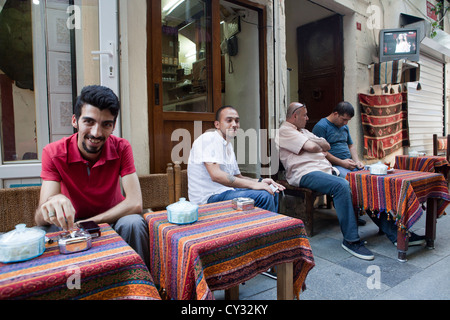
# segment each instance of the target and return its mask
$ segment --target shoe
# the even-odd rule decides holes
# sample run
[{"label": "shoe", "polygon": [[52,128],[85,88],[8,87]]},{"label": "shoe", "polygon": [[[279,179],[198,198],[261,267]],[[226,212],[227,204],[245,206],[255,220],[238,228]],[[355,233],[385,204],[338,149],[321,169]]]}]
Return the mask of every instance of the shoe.
[{"label": "shoe", "polygon": [[[409,238],[408,247],[413,246],[418,246],[424,244],[425,244],[426,240],[425,241],[425,236],[420,236],[412,232],[411,233]],[[397,242],[394,242],[394,245],[397,246]]]},{"label": "shoe", "polygon": [[277,274],[275,268],[276,267],[274,267],[270,269],[265,272],[262,272],[262,274],[270,278],[277,280]]},{"label": "shoe", "polygon": [[371,251],[366,248],[363,241],[351,242],[353,243],[347,242],[349,241],[344,240],[342,244],[342,248],[347,251],[351,254],[358,258],[366,260],[373,260],[374,256]]},{"label": "shoe", "polygon": [[364,226],[366,225],[366,221],[360,218],[358,218],[357,221],[357,225],[360,226]]}]

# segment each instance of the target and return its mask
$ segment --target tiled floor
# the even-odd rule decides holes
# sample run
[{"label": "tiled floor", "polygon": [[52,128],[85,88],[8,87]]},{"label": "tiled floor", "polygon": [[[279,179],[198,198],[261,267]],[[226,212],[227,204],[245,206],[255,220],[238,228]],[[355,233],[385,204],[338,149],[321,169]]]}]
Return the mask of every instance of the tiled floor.
[{"label": "tiled floor", "polygon": [[[368,216],[361,217],[367,221],[366,225],[359,227],[360,238],[367,241],[367,246],[375,255],[375,259],[371,261],[365,261],[354,257],[341,248],[342,236],[334,210],[318,210],[315,216],[314,225],[315,235],[310,240],[316,264],[309,274],[306,280],[307,290],[301,294],[300,299],[306,300],[349,299],[367,300],[380,299],[386,300],[407,299],[450,299],[450,208],[446,208],[449,215],[442,216],[437,222],[437,233],[434,250],[429,250],[425,246],[415,247],[409,247],[407,256],[408,260],[405,264],[398,261],[396,247],[383,235],[378,235],[378,229]],[[258,276],[240,286],[240,300],[276,300],[276,280],[262,275]],[[425,234],[425,215],[413,226],[412,231],[421,234]],[[224,299],[224,291],[216,291],[215,295],[216,299]]]}]

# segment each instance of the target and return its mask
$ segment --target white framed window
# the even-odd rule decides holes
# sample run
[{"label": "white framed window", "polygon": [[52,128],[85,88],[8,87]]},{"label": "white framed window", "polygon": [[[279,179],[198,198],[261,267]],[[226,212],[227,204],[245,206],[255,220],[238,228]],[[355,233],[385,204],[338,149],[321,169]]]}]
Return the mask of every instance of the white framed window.
[{"label": "white framed window", "polygon": [[[41,168],[40,161],[41,149],[49,142],[48,125],[48,116],[46,60],[45,22],[44,5],[31,1],[0,1],[0,8],[0,48],[9,48],[10,57],[0,53],[0,76],[2,80],[0,103],[1,116],[0,127],[0,187],[6,187],[13,183],[18,184],[36,183],[39,179]],[[13,14],[18,10],[24,14],[18,16]],[[22,75],[15,70],[22,70]]]}]

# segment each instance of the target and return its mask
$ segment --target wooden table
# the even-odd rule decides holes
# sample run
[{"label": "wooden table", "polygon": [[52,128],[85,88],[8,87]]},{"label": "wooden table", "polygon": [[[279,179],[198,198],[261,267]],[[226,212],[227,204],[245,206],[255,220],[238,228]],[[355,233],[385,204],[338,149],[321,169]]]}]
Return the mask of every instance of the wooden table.
[{"label": "wooden table", "polygon": [[407,235],[409,230],[415,222],[419,220],[423,213],[422,203],[427,202],[426,217],[426,234],[427,246],[434,249],[434,242],[436,235],[436,218],[446,213],[445,209],[450,202],[450,196],[448,191],[447,182],[441,174],[417,171],[411,171],[395,169],[394,172],[386,175],[371,175],[369,171],[364,171],[350,172],[346,177],[350,184],[354,206],[359,209],[383,212],[388,213],[395,221],[398,227],[397,245],[398,253],[398,259],[401,261],[406,261],[406,254],[409,239]]},{"label": "wooden table", "polygon": [[144,215],[149,224],[151,260],[151,272],[156,286],[160,288],[162,298],[181,300],[196,300],[214,299],[213,290],[226,290],[226,297],[233,299],[238,298],[238,285],[276,265],[277,265],[277,291],[278,299],[292,299],[299,296],[300,291],[304,288],[304,282],[309,271],[314,265],[313,256],[303,223],[301,220],[257,208],[246,211],[233,210],[231,200],[199,206],[199,221],[186,225],[176,225],[168,222],[166,210]]},{"label": "wooden table", "polygon": [[[40,299],[44,300],[69,299],[81,299],[92,300],[117,299],[161,300],[147,268],[138,254],[107,224],[101,224],[101,236],[93,239],[92,246],[89,250],[66,255],[60,254],[57,242],[47,244],[45,252],[39,257],[23,262],[7,264],[0,263],[0,299]],[[46,237],[55,238],[59,233],[49,233]]]}]

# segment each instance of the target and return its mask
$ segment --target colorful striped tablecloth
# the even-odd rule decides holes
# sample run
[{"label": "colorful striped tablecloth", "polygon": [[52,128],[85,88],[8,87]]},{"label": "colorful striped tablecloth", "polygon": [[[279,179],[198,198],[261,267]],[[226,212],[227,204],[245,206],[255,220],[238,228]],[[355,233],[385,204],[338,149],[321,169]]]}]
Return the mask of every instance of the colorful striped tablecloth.
[{"label": "colorful striped tablecloth", "polygon": [[441,174],[416,171],[409,171],[396,169],[393,173],[389,173],[386,175],[371,175],[369,171],[365,171],[349,172],[346,177],[350,184],[354,206],[361,209],[370,210],[385,211],[392,214],[399,228],[404,229],[409,229],[423,214],[422,204],[429,198],[437,198],[437,209],[438,217],[445,213],[445,209],[450,202],[450,196],[448,191],[447,182]]},{"label": "colorful striped tablecloth", "polygon": [[395,157],[395,163],[394,168],[397,169],[416,171],[431,172],[435,172],[435,168],[437,168],[449,165],[449,163],[444,156],[420,156],[414,157],[406,155],[399,155]]},{"label": "colorful striped tablecloth", "polygon": [[267,270],[271,267],[282,263],[293,262],[294,273],[293,278],[294,294],[298,297],[300,292],[304,287],[304,282],[309,271],[314,265],[313,256],[303,223],[301,220],[257,208],[246,211],[233,210],[231,200],[199,206],[199,221],[186,225],[176,225],[168,222],[166,210],[144,215],[149,224],[151,259],[151,272],[156,285],[167,294],[169,299],[184,300],[196,300],[215,299],[211,291],[231,288]]},{"label": "colorful striped tablecloth", "polygon": [[[101,237],[94,238],[90,250],[66,255],[60,254],[57,242],[47,244],[44,254],[36,258],[23,262],[7,264],[0,263],[0,299],[41,299],[45,300],[68,299],[88,299],[92,300],[115,299],[161,300],[147,268],[138,254],[107,224],[101,224]],[[58,233],[49,233],[46,237],[55,238]]]}]

